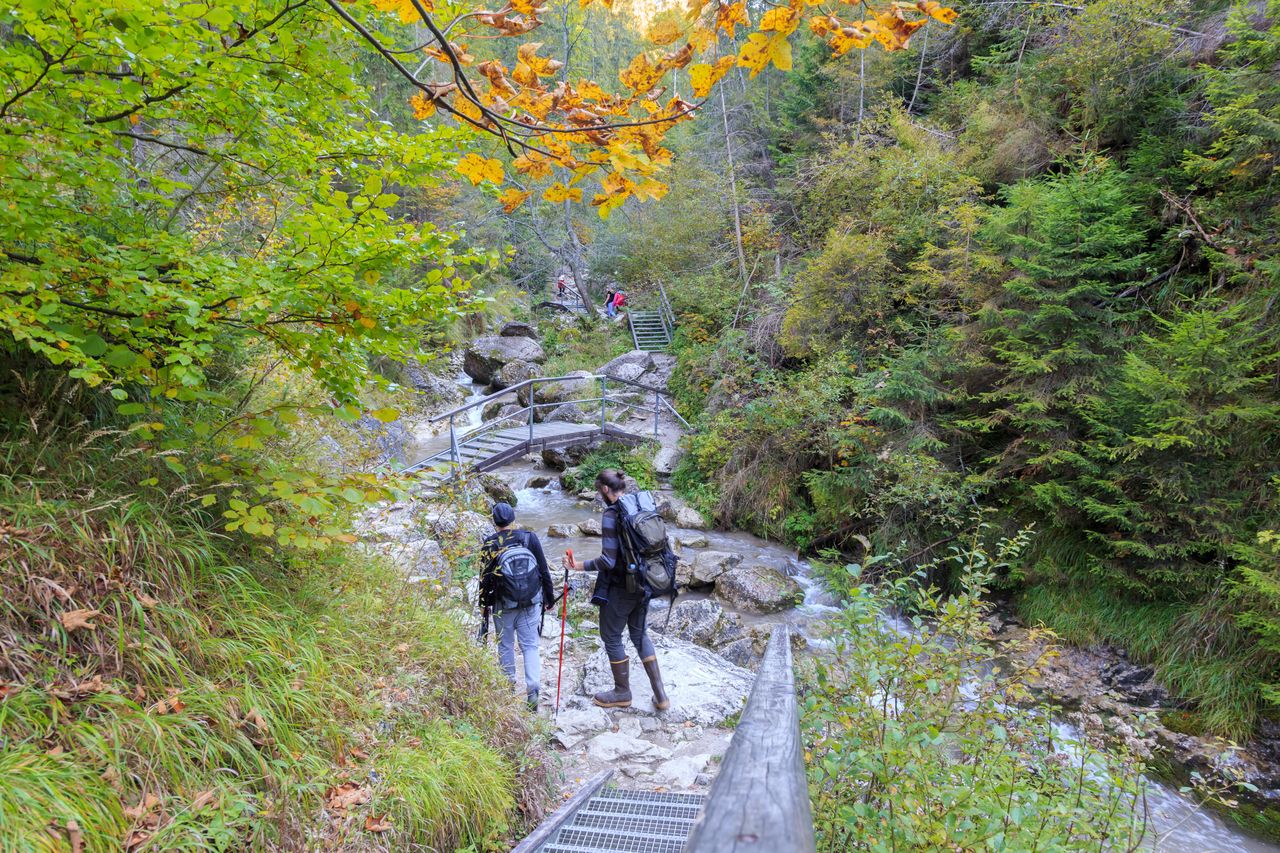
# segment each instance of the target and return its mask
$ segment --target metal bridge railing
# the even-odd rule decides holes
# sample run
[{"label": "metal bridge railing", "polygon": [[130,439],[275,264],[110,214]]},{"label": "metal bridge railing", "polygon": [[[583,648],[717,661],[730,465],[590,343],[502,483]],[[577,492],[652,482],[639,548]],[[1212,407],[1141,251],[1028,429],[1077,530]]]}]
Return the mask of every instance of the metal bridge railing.
[{"label": "metal bridge railing", "polygon": [[[525,418],[528,429],[528,440],[531,444],[535,438],[536,413],[538,409],[554,408],[569,403],[592,406],[599,405],[599,427],[602,432],[606,429],[610,404],[653,415],[653,436],[656,441],[660,433],[660,416],[665,411],[678,421],[685,429],[692,430],[691,425],[676,410],[668,400],[669,392],[603,374],[587,376],[575,375],[531,378],[431,418],[429,423],[436,423],[448,418],[450,442],[448,448],[403,469],[401,473],[410,473],[446,459],[456,465],[461,463],[461,446],[497,431],[510,428],[510,421]],[[457,417],[463,413],[514,394],[519,399],[519,391],[529,389],[529,404],[507,415],[462,432],[457,428]],[[538,403],[536,397],[537,385],[558,382],[593,380],[600,382],[600,395],[571,400]],[[653,395],[653,406],[646,406],[609,394],[609,383],[637,388]]]}]

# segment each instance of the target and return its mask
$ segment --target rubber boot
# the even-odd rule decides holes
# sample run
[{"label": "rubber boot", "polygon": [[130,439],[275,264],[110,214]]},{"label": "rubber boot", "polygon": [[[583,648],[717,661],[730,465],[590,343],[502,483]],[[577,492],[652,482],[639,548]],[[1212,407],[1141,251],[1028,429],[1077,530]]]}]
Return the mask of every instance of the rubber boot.
[{"label": "rubber boot", "polygon": [[670,701],[663,684],[656,655],[641,660],[650,681],[652,689],[655,709],[659,711],[666,711],[670,706]]},{"label": "rubber boot", "polygon": [[602,707],[629,707],[631,703],[631,692],[629,686],[629,658],[624,658],[620,661],[609,661],[614,681],[614,690],[597,694],[592,698],[595,704]]}]

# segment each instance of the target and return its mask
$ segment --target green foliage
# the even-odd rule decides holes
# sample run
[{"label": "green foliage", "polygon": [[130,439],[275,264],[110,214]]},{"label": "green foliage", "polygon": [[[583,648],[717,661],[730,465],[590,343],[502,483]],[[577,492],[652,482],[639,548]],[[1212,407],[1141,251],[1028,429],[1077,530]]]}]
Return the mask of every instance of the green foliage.
[{"label": "green foliage", "polygon": [[543,374],[549,376],[562,376],[578,370],[594,371],[609,360],[630,350],[633,343],[628,329],[621,323],[590,323],[580,320],[567,324],[545,321],[539,324],[543,347],[548,359],[541,369]]},{"label": "green foliage", "polygon": [[[393,843],[450,848],[465,839],[496,841],[516,817],[517,765],[528,738],[523,715],[491,656],[482,653],[453,614],[439,609],[397,569],[336,546],[301,557],[218,531],[216,516],[135,482],[147,463],[108,431],[56,431],[40,425],[9,433],[0,449],[6,472],[0,482],[0,573],[5,661],[0,671],[0,834],[17,849],[51,849],[50,825],[65,844],[76,826],[87,850],[118,850],[143,839],[160,850],[295,847],[319,831],[339,840],[361,834],[366,816],[393,813]],[[370,803],[351,807],[350,818],[317,831],[317,816],[329,791],[349,780],[370,788]],[[452,750],[453,760],[417,746],[427,738]]]},{"label": "green foliage", "polygon": [[832,233],[825,243],[822,253],[810,261],[806,270],[797,277],[793,294],[794,303],[787,313],[783,329],[782,343],[789,355],[800,356],[828,353],[845,339],[859,346],[874,346],[875,339],[886,331],[881,325],[892,308],[894,293],[891,286],[893,269],[883,233],[854,234]]},{"label": "green foliage", "polygon": [[635,479],[640,489],[647,490],[656,489],[658,484],[653,465],[655,447],[647,445],[636,447],[613,443],[606,443],[585,455],[578,465],[564,472],[565,487],[571,491],[594,490],[596,477],[601,470],[608,469],[618,470]]},{"label": "green foliage", "polygon": [[[1145,833],[1137,806],[1141,793],[1140,766],[1129,757],[1111,756],[1060,738],[1046,709],[1036,706],[1025,685],[1042,661],[1037,655],[1002,654],[999,668],[974,667],[973,661],[993,659],[984,595],[995,570],[1019,559],[1028,539],[1025,532],[988,551],[972,541],[946,558],[961,581],[958,594],[945,598],[910,576],[876,587],[864,582],[862,565],[827,570],[846,595],[847,606],[836,619],[837,654],[814,662],[802,682],[802,722],[819,850],[992,849],[1130,849]],[[916,615],[898,622],[891,614],[903,600]]]},{"label": "green foliage", "polygon": [[[490,257],[457,245],[457,235],[397,214],[404,188],[429,185],[454,155],[451,132],[411,137],[371,119],[362,106],[369,95],[358,82],[355,41],[317,7],[232,1],[204,8],[176,2],[121,2],[105,14],[93,2],[51,7],[34,0],[10,5],[0,16],[0,75],[8,82],[0,111],[0,181],[7,189],[0,216],[0,360],[36,370],[50,365],[72,379],[106,391],[157,468],[190,477],[226,515],[228,526],[288,544],[324,548],[335,534],[280,523],[280,504],[320,519],[350,501],[386,498],[387,491],[358,476],[316,477],[280,456],[264,471],[261,453],[306,418],[360,419],[376,361],[413,362],[424,340],[436,342],[468,296],[470,275]],[[315,388],[307,397],[267,401],[220,371],[248,355],[290,372]],[[383,407],[373,417],[393,421],[397,412]]]}]

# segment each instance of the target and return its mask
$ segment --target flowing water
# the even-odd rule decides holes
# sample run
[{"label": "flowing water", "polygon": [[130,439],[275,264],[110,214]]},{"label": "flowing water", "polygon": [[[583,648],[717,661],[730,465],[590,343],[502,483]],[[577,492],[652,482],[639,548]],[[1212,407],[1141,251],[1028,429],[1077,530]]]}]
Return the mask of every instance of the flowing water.
[{"label": "flowing water", "polygon": [[[1276,853],[1280,846],[1250,837],[1169,786],[1150,779],[1146,795],[1149,818],[1150,847],[1163,853]],[[739,614],[746,624],[767,624],[785,621],[804,636],[811,648],[824,648],[830,645],[817,629],[817,623],[839,611],[836,602],[817,579],[812,578],[809,565],[788,548],[741,532],[703,531],[709,549],[741,554],[745,562],[770,564],[793,576],[805,591],[803,603],[795,609],[768,616]],[[542,535],[550,524],[571,526],[598,516],[598,508],[560,490],[555,472],[539,470],[530,465],[505,467],[500,473],[517,490],[517,523]],[[571,537],[542,540],[550,563],[559,567],[561,554],[569,548],[581,559],[599,554],[600,538],[575,535]],[[1062,745],[1069,750],[1081,741],[1079,732],[1064,723],[1056,726]],[[537,476],[551,479],[545,486],[529,485]],[[886,624],[887,629],[900,632],[908,629],[904,624]],[[682,601],[698,597],[701,593],[682,593]]]},{"label": "flowing water", "polygon": [[[414,463],[450,448],[450,437],[447,420],[430,426],[424,433],[412,434],[406,444],[405,456],[408,463]],[[454,421],[455,430],[460,437],[465,432],[481,425],[483,418],[482,405],[460,412]],[[464,402],[458,405],[471,404],[487,395],[484,387],[475,383],[465,372],[460,372],[454,380],[464,393]],[[443,427],[442,431],[434,433],[433,429]]]}]

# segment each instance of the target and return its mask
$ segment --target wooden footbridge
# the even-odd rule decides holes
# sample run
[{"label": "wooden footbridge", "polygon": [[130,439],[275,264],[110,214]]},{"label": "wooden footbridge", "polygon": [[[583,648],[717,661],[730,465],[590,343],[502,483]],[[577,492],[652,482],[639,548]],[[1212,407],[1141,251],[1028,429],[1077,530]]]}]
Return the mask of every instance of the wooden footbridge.
[{"label": "wooden footbridge", "polygon": [[[404,468],[402,473],[428,471],[448,477],[459,470],[490,471],[532,452],[602,439],[635,445],[658,437],[664,415],[687,429],[690,425],[671,405],[668,392],[603,374],[532,378],[434,417],[432,423],[448,420],[448,447]],[[527,405],[469,428],[460,428],[471,411],[505,401],[516,405],[527,397]],[[594,389],[566,400],[560,393],[553,400],[538,402],[538,389],[554,383],[561,388]],[[580,412],[590,413],[585,421],[543,420],[541,415],[570,403]],[[616,416],[630,414],[648,415],[638,426],[628,427],[615,422]]]}]

